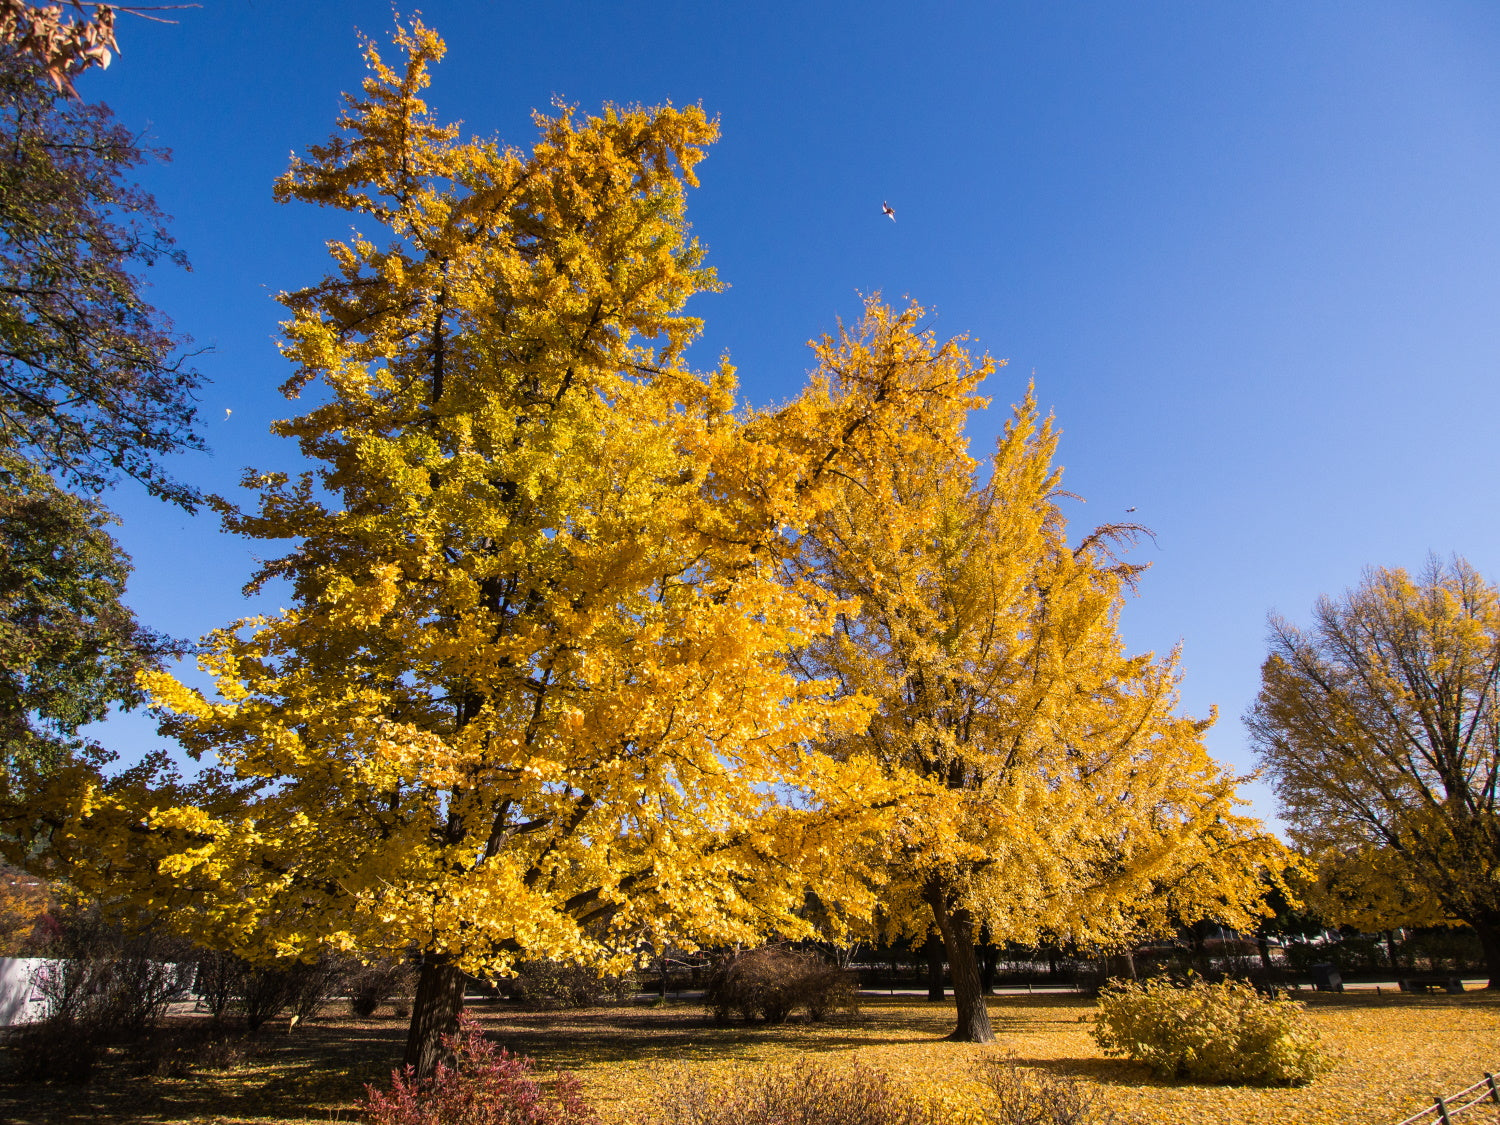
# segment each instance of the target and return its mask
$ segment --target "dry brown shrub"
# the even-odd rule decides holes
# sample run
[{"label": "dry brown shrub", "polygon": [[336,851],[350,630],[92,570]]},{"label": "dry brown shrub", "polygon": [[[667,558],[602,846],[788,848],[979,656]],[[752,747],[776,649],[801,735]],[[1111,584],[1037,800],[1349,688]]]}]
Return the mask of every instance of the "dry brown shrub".
[{"label": "dry brown shrub", "polygon": [[605,974],[595,968],[554,960],[536,960],[519,963],[509,989],[512,997],[527,1006],[540,1009],[579,1008],[592,1007],[604,1002],[624,1000],[634,996],[639,987],[634,977]]},{"label": "dry brown shrub", "polygon": [[988,1059],[981,1069],[980,1079],[990,1092],[992,1100],[982,1109],[990,1125],[1109,1125],[1118,1118],[1102,1104],[1096,1091],[1073,1079],[1052,1075],[1046,1071],[1022,1066],[1012,1057],[1003,1059]]},{"label": "dry brown shrub", "polygon": [[798,952],[782,946],[768,946],[728,957],[715,964],[706,983],[704,1002],[717,1022],[726,1023],[736,1014],[745,1020],[761,1019],[768,1023],[783,1023],[795,1010],[804,1009],[811,1020],[821,1020],[836,1012],[852,1015],[858,1014],[857,988],[852,977],[814,955]]},{"label": "dry brown shrub", "polygon": [[245,1065],[258,1053],[259,1045],[251,1038],[206,1020],[160,1027],[129,1047],[129,1068],[138,1075],[182,1079],[201,1072],[233,1070]]},{"label": "dry brown shrub", "polygon": [[355,968],[344,984],[351,1013],[358,1018],[370,1018],[381,1004],[395,997],[402,998],[411,996],[415,989],[416,973],[414,966],[404,960],[392,959],[367,963]]}]

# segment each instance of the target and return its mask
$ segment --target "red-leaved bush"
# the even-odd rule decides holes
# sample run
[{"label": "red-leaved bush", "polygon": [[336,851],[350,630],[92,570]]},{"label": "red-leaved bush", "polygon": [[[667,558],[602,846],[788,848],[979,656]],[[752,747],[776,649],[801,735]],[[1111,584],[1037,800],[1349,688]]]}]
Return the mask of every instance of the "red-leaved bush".
[{"label": "red-leaved bush", "polygon": [[596,1125],[598,1115],[582,1100],[580,1083],[573,1075],[560,1075],[547,1091],[532,1073],[532,1060],[492,1046],[473,1017],[461,1014],[458,1034],[444,1037],[445,1051],[453,1058],[451,1064],[440,1063],[430,1079],[417,1081],[410,1067],[393,1072],[391,1089],[388,1094],[368,1085],[364,1109],[372,1125]]}]

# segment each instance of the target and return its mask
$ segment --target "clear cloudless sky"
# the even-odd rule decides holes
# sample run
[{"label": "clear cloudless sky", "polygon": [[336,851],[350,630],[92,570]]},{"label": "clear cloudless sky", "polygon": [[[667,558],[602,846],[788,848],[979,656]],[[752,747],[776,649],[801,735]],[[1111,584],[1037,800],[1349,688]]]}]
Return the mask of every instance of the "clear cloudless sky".
[{"label": "clear cloudless sky", "polygon": [[[1133,650],[1182,649],[1184,709],[1221,712],[1210,749],[1243,772],[1254,768],[1240,718],[1256,692],[1268,611],[1305,621],[1316,595],[1356,584],[1365,565],[1420,566],[1428,552],[1457,553],[1500,578],[1495,506],[1500,344],[1500,6],[1485,0],[1299,0],[1291,2],[992,0],[933,4],[426,0],[421,12],[450,44],[428,100],[469,132],[529,147],[532,111],[558,97],[592,110],[604,102],[700,103],[723,124],[688,212],[729,290],[693,300],[708,329],[693,359],[704,368],[728,351],[753,404],[793,396],[811,364],[805,341],[857,316],[862,292],[914,298],[935,311],[939,334],[966,334],[1008,364],[989,385],[995,405],[971,426],[977,452],[987,449],[1029,376],[1060,424],[1073,530],[1132,517],[1156,531],[1132,556],[1152,565],[1122,621]],[[314,282],[325,270],[324,240],[347,232],[342,214],[272,203],[271,185],[292,154],[329,136],[341,100],[365,75],[356,32],[385,39],[394,19],[388,0],[206,0],[168,26],[122,16],[120,57],[79,86],[174,157],[140,173],[167,213],[193,272],[153,271],[153,299],[203,348],[202,420],[213,454],[178,459],[179,476],[231,496],[244,468],[297,470],[296,447],[266,434],[269,421],[296,411],[275,390],[289,371],[277,352],[278,292]],[[129,600],[146,624],[192,638],[256,609],[238,593],[266,545],[223,536],[213,515],[186,516],[126,485],[110,496],[135,565]],[[160,743],[148,717],[123,716],[98,733],[128,759]],[[1245,787],[1259,815],[1275,817],[1267,788]]]}]

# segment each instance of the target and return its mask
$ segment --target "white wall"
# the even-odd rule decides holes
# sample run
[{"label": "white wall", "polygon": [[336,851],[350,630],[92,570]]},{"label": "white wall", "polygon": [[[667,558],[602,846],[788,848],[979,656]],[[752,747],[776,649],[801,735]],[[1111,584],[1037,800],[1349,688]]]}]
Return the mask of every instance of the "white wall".
[{"label": "white wall", "polygon": [[41,1000],[33,998],[33,977],[41,967],[50,963],[48,959],[38,958],[0,958],[0,1027],[28,1023],[40,1018],[42,1013]]}]

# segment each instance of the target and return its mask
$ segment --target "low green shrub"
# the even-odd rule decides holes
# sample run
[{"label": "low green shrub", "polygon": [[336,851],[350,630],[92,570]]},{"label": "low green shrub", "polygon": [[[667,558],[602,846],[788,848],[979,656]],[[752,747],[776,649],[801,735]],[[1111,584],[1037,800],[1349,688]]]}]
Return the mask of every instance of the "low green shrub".
[{"label": "low green shrub", "polygon": [[881,1072],[857,1064],[848,1070],[833,1070],[805,1060],[788,1066],[740,1071],[724,1083],[711,1088],[689,1073],[667,1084],[651,1114],[642,1121],[655,1125],[942,1125],[948,1119]]},{"label": "low green shrub", "polygon": [[1123,1056],[1148,1064],[1160,1078],[1186,1078],[1213,1083],[1253,1085],[1301,1085],[1330,1065],[1316,1033],[1305,1025],[1302,1004],[1286,999],[1267,998],[1246,983],[1231,980],[1213,984],[1199,980],[1180,987],[1165,981],[1112,984],[1101,992],[1092,1035],[1107,1055]]}]

